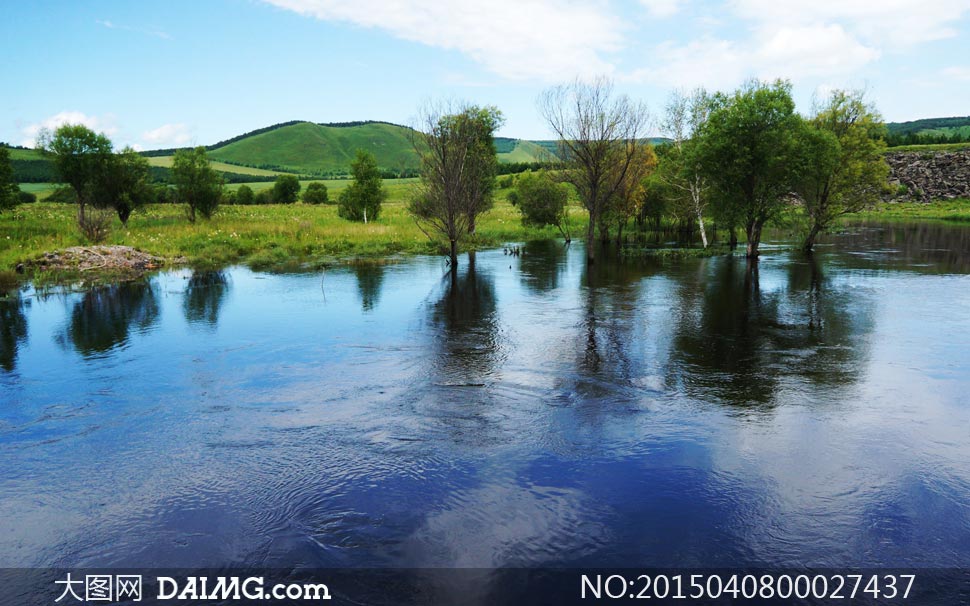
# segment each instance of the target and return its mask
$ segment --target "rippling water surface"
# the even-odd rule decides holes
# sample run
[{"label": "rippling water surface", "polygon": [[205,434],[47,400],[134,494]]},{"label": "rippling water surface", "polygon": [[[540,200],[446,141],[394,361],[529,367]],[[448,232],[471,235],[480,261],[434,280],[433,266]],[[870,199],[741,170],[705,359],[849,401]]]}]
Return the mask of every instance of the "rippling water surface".
[{"label": "rippling water surface", "polygon": [[68,294],[25,292],[0,300],[0,567],[220,566],[236,564],[337,567],[632,566],[970,566],[970,229],[944,226],[902,227],[861,226],[830,238],[812,261],[770,245],[756,269],[735,258],[585,266],[582,248],[545,243],[526,245],[520,258],[480,252],[449,279],[438,257],[304,274],[272,275],[236,268],[218,272],[175,271],[138,283]]}]

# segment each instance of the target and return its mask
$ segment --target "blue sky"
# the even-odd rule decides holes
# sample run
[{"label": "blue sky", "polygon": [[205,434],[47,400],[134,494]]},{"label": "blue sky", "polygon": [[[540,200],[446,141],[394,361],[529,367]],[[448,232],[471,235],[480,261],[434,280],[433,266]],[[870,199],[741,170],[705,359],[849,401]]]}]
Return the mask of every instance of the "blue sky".
[{"label": "blue sky", "polygon": [[23,145],[33,140],[39,127],[79,121],[107,133],[118,146],[129,144],[142,149],[212,143],[266,125],[297,119],[324,122],[373,119],[409,124],[423,102],[435,99],[461,99],[498,106],[508,119],[500,134],[524,138],[547,138],[551,135],[535,111],[535,98],[546,87],[578,77],[610,75],[619,91],[645,101],[658,116],[671,90],[704,86],[712,90],[729,90],[748,77],[792,79],[800,110],[808,112],[814,94],[838,87],[864,88],[889,121],[970,114],[970,0],[730,0],[722,2],[679,0],[473,0],[363,0],[45,1],[5,3],[0,35],[4,59],[0,64],[0,140]]}]

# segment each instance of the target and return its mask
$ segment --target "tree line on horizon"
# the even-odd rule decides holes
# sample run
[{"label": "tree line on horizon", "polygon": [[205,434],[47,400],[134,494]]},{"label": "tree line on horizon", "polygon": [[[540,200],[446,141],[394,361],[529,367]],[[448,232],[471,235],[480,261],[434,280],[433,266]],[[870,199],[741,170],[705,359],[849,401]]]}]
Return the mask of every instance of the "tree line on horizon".
[{"label": "tree line on horizon", "polygon": [[[885,190],[888,168],[883,158],[885,128],[880,114],[861,92],[835,91],[804,117],[796,112],[789,81],[750,81],[731,93],[709,93],[702,89],[672,95],[659,122],[669,142],[653,147],[645,133],[653,120],[643,103],[615,93],[610,80],[575,81],[548,89],[537,100],[540,114],[558,138],[558,163],[502,183],[515,186],[508,199],[520,209],[525,225],[555,225],[569,242],[567,203],[571,188],[589,217],[585,237],[588,262],[596,261],[597,241],[620,240],[631,219],[642,229],[651,217],[672,216],[709,246],[707,222],[713,220],[728,231],[732,248],[744,232],[747,257],[757,258],[764,226],[787,209],[799,204],[808,220],[804,248],[811,251],[818,235],[828,229],[838,217],[873,205]],[[189,222],[210,218],[222,203],[296,203],[301,187],[296,175],[278,175],[272,189],[255,195],[247,185],[230,194],[221,175],[211,166],[204,147],[176,151],[171,169],[173,187],[153,185],[147,159],[128,147],[116,153],[107,137],[81,125],[66,125],[40,135],[39,142],[78,207],[78,228],[93,242],[105,237],[108,227],[105,210],[112,210],[124,225],[134,210],[150,202],[175,201],[184,204]],[[500,172],[494,135],[505,119],[497,108],[466,103],[428,104],[410,138],[422,164],[407,208],[421,230],[431,238],[444,240],[453,267],[464,237],[475,232],[477,218],[492,208]],[[344,219],[367,222],[377,220],[386,194],[374,155],[359,150],[351,168],[353,182],[340,193],[338,213]],[[306,203],[330,203],[324,183],[313,183],[302,197]],[[11,196],[4,192],[0,209]]]}]

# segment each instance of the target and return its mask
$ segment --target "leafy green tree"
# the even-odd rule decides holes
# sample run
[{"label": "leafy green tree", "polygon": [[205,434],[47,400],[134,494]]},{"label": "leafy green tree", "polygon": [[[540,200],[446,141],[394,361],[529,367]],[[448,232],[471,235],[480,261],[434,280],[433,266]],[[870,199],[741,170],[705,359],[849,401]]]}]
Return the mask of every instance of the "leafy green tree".
[{"label": "leafy green tree", "polygon": [[644,186],[644,182],[655,170],[657,166],[657,157],[651,145],[638,142],[630,144],[634,147],[633,157],[625,174],[618,187],[601,216],[601,239],[606,242],[609,238],[609,231],[610,225],[616,227],[616,241],[619,245],[622,241],[623,231],[630,218],[637,216],[642,198],[641,192]]},{"label": "leafy green tree", "polygon": [[271,190],[262,190],[255,194],[253,201],[254,205],[266,205],[272,203]]},{"label": "leafy green tree", "polygon": [[457,267],[457,251],[460,240],[474,229],[476,217],[492,206],[497,161],[494,143],[494,132],[503,121],[501,113],[497,108],[462,105],[456,106],[429,106],[423,111],[421,131],[416,130],[412,143],[422,158],[421,189],[409,204],[409,210],[425,233],[431,238],[433,232],[449,241],[449,258],[453,269]]},{"label": "leafy green tree", "polygon": [[65,124],[59,127],[52,133],[48,131],[42,131],[38,139],[39,147],[52,157],[53,164],[60,180],[68,184],[73,191],[75,200],[78,205],[78,222],[84,231],[86,220],[85,212],[95,193],[97,181],[103,177],[112,155],[112,142],[103,134],[96,133],[84,125]]},{"label": "leafy green tree", "polygon": [[510,199],[514,197],[516,201],[516,205],[522,214],[522,222],[524,226],[541,227],[552,225],[558,228],[568,244],[571,240],[568,225],[568,211],[567,207],[568,191],[565,185],[557,182],[545,171],[541,171],[534,173],[525,173],[518,179],[515,190],[509,194]]},{"label": "leafy green tree", "polygon": [[201,146],[191,150],[180,150],[175,153],[172,168],[172,175],[176,188],[178,199],[187,205],[189,221],[194,223],[197,213],[208,220],[216,211],[223,196],[224,187],[222,178],[210,165],[205,148]]},{"label": "leafy green tree", "polygon": [[805,139],[806,169],[798,189],[810,222],[809,230],[803,243],[803,250],[809,252],[813,249],[817,236],[827,230],[840,216],[869,208],[878,202],[887,185],[889,168],[883,156],[885,144],[881,137],[884,127],[881,116],[873,106],[865,101],[863,93],[835,90],[823,105],[816,108],[809,122],[810,127]]},{"label": "leafy green tree", "polygon": [[20,202],[19,191],[19,186],[15,181],[12,167],[9,158],[9,151],[5,146],[0,146],[0,212],[14,208]]},{"label": "leafy green tree", "polygon": [[309,204],[325,204],[329,203],[328,189],[324,183],[320,182],[311,182],[307,187],[303,195],[303,202]]},{"label": "leafy green tree", "polygon": [[663,132],[671,141],[662,154],[658,169],[660,177],[670,185],[669,194],[680,193],[671,199],[678,203],[678,210],[690,209],[697,224],[704,248],[709,245],[705,225],[705,213],[708,202],[708,183],[697,157],[697,148],[695,136],[705,123],[714,107],[714,98],[701,87],[688,94],[676,91],[669,99],[661,126]]},{"label": "leafy green tree", "polygon": [[756,259],[764,225],[783,208],[798,184],[803,170],[804,158],[800,140],[805,128],[803,119],[795,112],[790,83],[780,80],[770,84],[750,81],[729,97],[722,99],[700,130],[698,158],[706,177],[717,190],[715,203],[722,206],[722,215],[732,217],[745,228],[747,239],[747,257]]},{"label": "leafy green tree", "polygon": [[354,181],[340,193],[338,213],[343,218],[366,223],[370,220],[376,220],[381,210],[381,205],[388,195],[382,186],[383,181],[374,156],[368,152],[358,149],[354,160],[351,165],[351,171]]},{"label": "leafy green tree", "polygon": [[125,147],[120,153],[112,155],[104,165],[102,170],[95,178],[91,204],[100,209],[113,208],[124,226],[128,221],[132,212],[143,205],[152,201],[154,193],[150,183],[150,166],[147,159],[129,147]]},{"label": "leafy green tree", "polygon": [[252,205],[254,202],[254,197],[253,190],[247,185],[243,184],[236,190],[235,203],[241,205]]},{"label": "leafy green tree", "polygon": [[467,126],[474,138],[469,150],[472,155],[469,161],[469,168],[477,173],[478,185],[469,190],[470,200],[467,217],[469,234],[475,234],[477,217],[494,207],[494,192],[497,186],[496,178],[498,167],[497,151],[494,140],[494,132],[505,122],[501,113],[496,107],[469,107],[455,117],[456,120],[467,121]]},{"label": "leafy green tree", "polygon": [[588,83],[580,80],[548,90],[539,99],[540,112],[557,136],[559,143],[559,156],[565,165],[564,178],[575,187],[581,201],[589,214],[586,242],[587,262],[594,263],[596,254],[595,231],[614,196],[623,185],[628,170],[636,157],[638,147],[648,125],[648,114],[645,106],[621,95],[614,95],[612,83],[604,78]]},{"label": "leafy green tree", "polygon": [[297,201],[301,185],[298,178],[294,175],[280,175],[276,178],[272,192],[272,198],[275,204],[291,204]]},{"label": "leafy green tree", "polygon": [[[648,221],[652,221],[654,230],[659,232],[661,227],[663,215],[671,209],[671,201],[675,196],[673,189],[658,171],[650,175],[642,182],[642,186],[639,191],[639,204],[638,213],[636,218],[638,226],[641,230],[646,231]],[[664,161],[661,159],[661,168]]]}]

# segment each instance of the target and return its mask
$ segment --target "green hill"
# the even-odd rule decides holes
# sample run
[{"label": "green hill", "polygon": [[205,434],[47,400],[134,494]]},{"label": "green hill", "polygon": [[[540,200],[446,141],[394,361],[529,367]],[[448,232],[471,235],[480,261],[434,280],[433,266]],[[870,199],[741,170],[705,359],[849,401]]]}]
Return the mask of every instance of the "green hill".
[{"label": "green hill", "polygon": [[952,132],[970,132],[970,116],[966,117],[934,118],[904,122],[894,123],[887,123],[887,128],[890,133],[902,135],[913,133],[919,134],[927,132],[952,134]]},{"label": "green hill", "polygon": [[[263,169],[311,175],[330,175],[347,173],[357,150],[362,149],[373,153],[379,166],[385,170],[398,173],[419,168],[419,159],[412,146],[410,128],[383,122],[369,122],[342,124],[316,124],[308,122],[294,122],[261,130],[209,147],[209,157],[223,162]],[[548,155],[541,146],[529,141],[497,137],[498,158],[501,163],[549,161]]]},{"label": "green hill", "polygon": [[418,168],[418,159],[408,138],[409,128],[381,122],[360,123],[351,125],[321,125],[308,122],[297,122],[236,139],[231,142],[210,147],[209,157],[223,162],[265,169],[312,175],[327,175],[337,173],[346,173],[358,149],[363,149],[374,154],[380,167],[394,171]]},{"label": "green hill", "polygon": [[929,144],[941,144],[970,142],[970,116],[964,117],[934,118],[887,124],[887,143],[891,146]]}]

